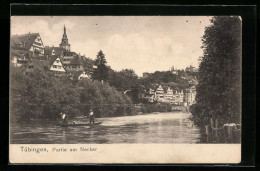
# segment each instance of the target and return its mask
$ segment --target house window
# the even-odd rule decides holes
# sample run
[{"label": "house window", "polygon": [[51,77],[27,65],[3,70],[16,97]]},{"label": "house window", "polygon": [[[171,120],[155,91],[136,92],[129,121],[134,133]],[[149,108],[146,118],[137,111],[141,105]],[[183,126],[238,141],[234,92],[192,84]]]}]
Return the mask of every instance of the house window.
[{"label": "house window", "polygon": [[33,66],[28,66],[28,69],[33,69]]},{"label": "house window", "polygon": [[53,65],[53,68],[57,68],[57,66],[55,65]]}]

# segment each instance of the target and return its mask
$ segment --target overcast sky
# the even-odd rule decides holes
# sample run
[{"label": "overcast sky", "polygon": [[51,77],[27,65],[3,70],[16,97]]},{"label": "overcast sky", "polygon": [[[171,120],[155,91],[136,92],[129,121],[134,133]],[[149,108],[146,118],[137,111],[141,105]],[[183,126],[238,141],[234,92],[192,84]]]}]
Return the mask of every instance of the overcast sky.
[{"label": "overcast sky", "polygon": [[205,26],[209,26],[211,17],[202,16],[143,16],[93,16],[81,17],[77,16],[71,17],[55,16],[51,17],[43,16],[13,16],[11,24],[11,35],[30,33],[39,33],[45,46],[59,46],[63,33],[64,23],[67,29],[67,34],[72,51],[76,52],[91,58],[95,59],[99,50],[102,50],[106,57],[108,64],[115,70],[119,71],[126,68],[132,69],[140,76],[145,72],[164,71],[169,70],[172,65],[178,69],[184,69],[191,64],[197,68],[199,64],[198,59],[203,53],[202,49],[200,48],[202,44],[201,39],[204,33]]}]

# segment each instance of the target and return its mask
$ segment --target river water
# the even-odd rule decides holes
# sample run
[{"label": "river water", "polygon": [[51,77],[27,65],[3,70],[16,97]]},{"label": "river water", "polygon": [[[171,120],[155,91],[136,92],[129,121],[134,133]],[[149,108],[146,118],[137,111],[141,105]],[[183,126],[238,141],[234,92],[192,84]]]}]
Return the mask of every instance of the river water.
[{"label": "river water", "polygon": [[[98,144],[129,143],[140,143],[144,144],[155,143],[195,143],[199,142],[199,136],[200,138],[199,130],[188,117],[192,116],[188,113],[178,112],[172,113],[156,113],[144,115],[118,117],[102,118],[96,118],[95,121],[102,122],[102,125],[91,126],[61,127],[52,123],[46,123],[11,125],[10,140],[11,144],[82,144],[93,143]],[[78,123],[88,123],[89,121],[87,117],[82,119],[74,119]]]}]

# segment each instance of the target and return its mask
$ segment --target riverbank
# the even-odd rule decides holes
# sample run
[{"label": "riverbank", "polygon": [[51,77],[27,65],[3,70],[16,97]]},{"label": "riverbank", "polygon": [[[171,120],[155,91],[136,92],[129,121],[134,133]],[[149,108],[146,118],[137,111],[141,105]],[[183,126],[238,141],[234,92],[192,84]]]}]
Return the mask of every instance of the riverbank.
[{"label": "riverbank", "polygon": [[160,112],[171,112],[178,111],[187,112],[189,111],[188,107],[184,106],[174,106],[170,104],[166,103],[154,103],[150,104],[148,103],[146,104],[142,104],[136,105],[135,109],[138,115],[139,114],[149,113]]}]

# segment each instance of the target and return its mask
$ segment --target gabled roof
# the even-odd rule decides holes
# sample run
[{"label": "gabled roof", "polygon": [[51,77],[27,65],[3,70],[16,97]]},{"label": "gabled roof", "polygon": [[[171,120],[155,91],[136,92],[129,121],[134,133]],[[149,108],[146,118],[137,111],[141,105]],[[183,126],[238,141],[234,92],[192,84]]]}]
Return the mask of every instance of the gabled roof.
[{"label": "gabled roof", "polygon": [[58,55],[54,55],[50,57],[50,64],[51,66],[54,62],[59,56]]},{"label": "gabled roof", "polygon": [[39,36],[39,33],[29,33],[27,34],[19,35],[15,35],[11,36],[11,42],[14,44],[22,44],[22,47],[26,49],[27,50],[29,50],[31,47],[36,38]]},{"label": "gabled roof", "polygon": [[64,70],[67,72],[66,67],[64,67],[64,65],[60,57],[61,56],[55,55],[53,56],[51,56],[49,65],[49,69],[51,67],[57,58],[60,58],[60,61]]},{"label": "gabled roof", "polygon": [[54,47],[55,55],[58,55],[59,56],[63,53],[64,49],[60,47]]},{"label": "gabled roof", "polygon": [[64,48],[58,47],[52,47],[46,46],[45,49],[45,55],[52,56],[52,52],[54,49],[55,55],[62,56],[60,55],[64,52]]}]

